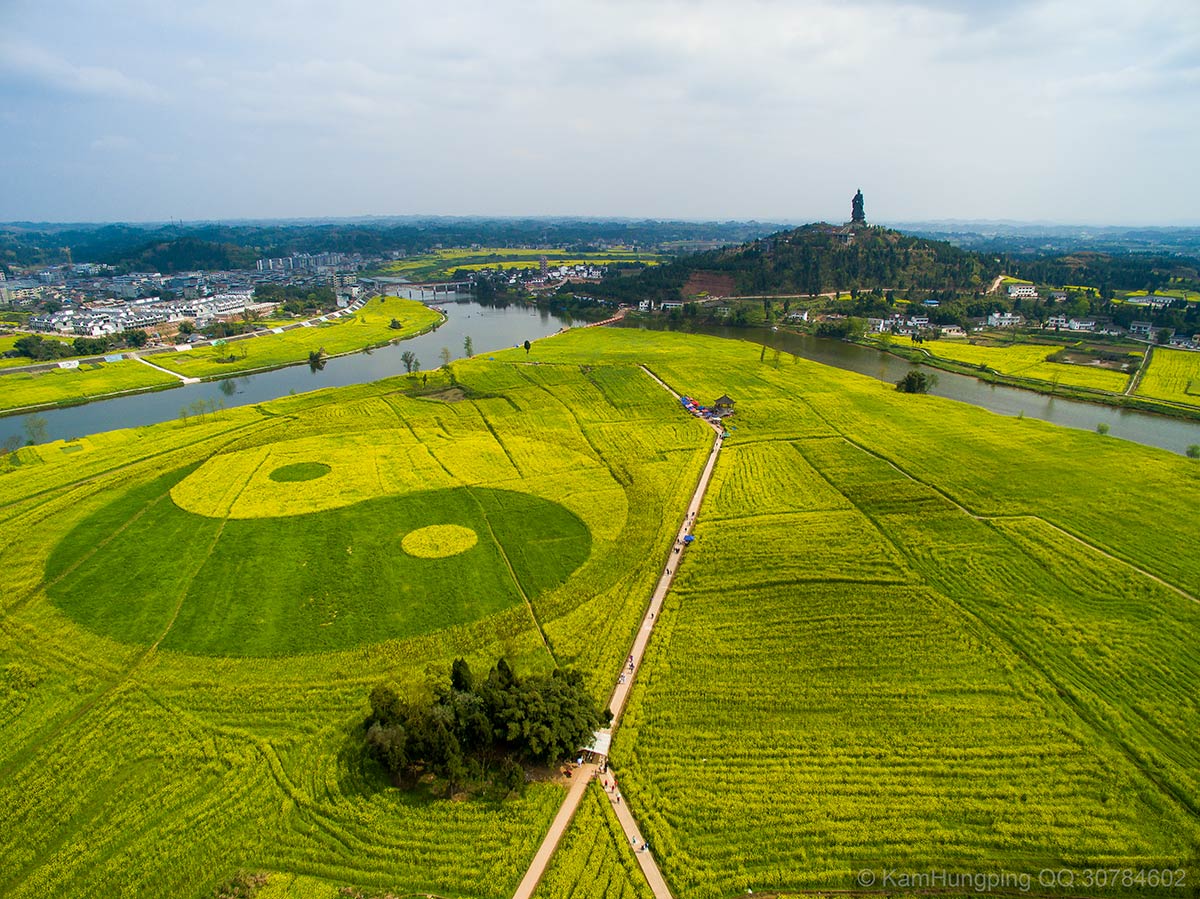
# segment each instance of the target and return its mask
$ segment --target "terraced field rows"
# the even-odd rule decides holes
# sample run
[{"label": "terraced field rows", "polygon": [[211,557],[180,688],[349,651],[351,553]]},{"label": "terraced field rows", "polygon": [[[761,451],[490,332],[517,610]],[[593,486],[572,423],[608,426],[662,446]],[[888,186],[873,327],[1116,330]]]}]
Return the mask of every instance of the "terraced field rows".
[{"label": "terraced field rows", "polygon": [[589,788],[564,841],[560,845],[550,868],[534,894],[535,899],[654,899],[633,856],[633,850],[615,818],[607,796],[594,781]]},{"label": "terraced field rows", "polygon": [[1174,402],[1200,406],[1200,353],[1156,347],[1149,365],[1143,373],[1136,390],[1136,394]]},{"label": "terraced field rows", "polygon": [[[4,895],[210,895],[214,885],[239,869],[274,872],[267,888],[328,895],[342,884],[374,890],[502,897],[511,893],[562,796],[560,787],[534,783],[524,799],[497,804],[416,797],[387,788],[356,734],[370,687],[384,677],[418,688],[460,654],[481,665],[503,654],[525,671],[550,666],[537,623],[522,600],[472,619],[450,620],[446,602],[414,604],[428,620],[420,631],[389,637],[381,624],[422,581],[382,590],[390,565],[447,565],[498,542],[551,637],[559,662],[581,664],[600,684],[625,650],[645,597],[646,559],[667,552],[671,535],[663,520],[708,447],[705,427],[685,419],[633,368],[603,375],[608,394],[579,369],[534,375],[484,360],[454,367],[469,399],[448,403],[396,394],[404,379],[232,411],[193,425],[175,423],[76,443],[23,449],[18,468],[0,476],[0,564],[7,566],[0,634],[0,854],[13,861],[0,876]],[[412,527],[397,512],[374,516],[374,505],[412,501],[437,489],[468,492],[486,521],[473,527],[481,542],[447,561],[405,561],[400,539]],[[590,546],[560,584],[549,568],[564,558],[564,527],[529,509],[547,501],[587,530]],[[352,635],[350,604],[366,599],[375,623],[341,646],[304,647],[305,633]],[[354,521],[321,528],[320,549],[310,551],[288,530],[349,515]],[[312,594],[330,627],[297,625],[295,601]],[[133,597],[148,591],[168,605],[184,598],[177,615],[153,601],[133,615]],[[638,441],[606,442],[622,430],[640,435]],[[325,599],[357,581],[363,585],[336,600]],[[230,557],[206,570],[208,553]],[[498,597],[490,580],[475,595]],[[448,506],[424,508],[435,520]]]},{"label": "terraced field rows", "polygon": [[745,344],[702,340],[698,356],[681,354],[669,336],[640,334],[619,339],[572,335],[553,341],[554,359],[582,362],[590,345],[599,356],[641,351],[647,365],[679,390],[704,398],[726,391],[737,401],[736,423],[638,681],[613,753],[627,796],[677,896],[717,897],[747,891],[850,888],[863,867],[1036,872],[1043,867],[1113,864],[1177,867],[1197,857],[1200,837],[1196,800],[1199,673],[1191,646],[1200,634],[1200,606],[1068,537],[1058,527],[1191,591],[1199,581],[1192,552],[1200,478],[1177,457],[1036,423],[1013,421],[929,397],[905,397],[857,376],[772,359]]},{"label": "terraced field rows", "polygon": [[1103,367],[1047,361],[1047,357],[1057,351],[1053,346],[1024,344],[1008,346],[985,346],[938,339],[922,346],[933,356],[974,365],[983,365],[1002,374],[1051,382],[1115,392],[1123,392],[1129,381],[1129,375]]}]

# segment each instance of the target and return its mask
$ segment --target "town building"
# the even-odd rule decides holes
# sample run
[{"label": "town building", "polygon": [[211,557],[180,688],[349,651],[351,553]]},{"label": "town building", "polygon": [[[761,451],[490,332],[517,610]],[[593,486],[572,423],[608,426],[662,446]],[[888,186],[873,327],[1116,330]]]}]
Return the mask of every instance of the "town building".
[{"label": "town building", "polygon": [[1007,328],[1020,326],[1024,321],[1023,315],[1007,312],[1001,312],[999,313],[992,313],[987,316],[987,326],[994,328]]}]

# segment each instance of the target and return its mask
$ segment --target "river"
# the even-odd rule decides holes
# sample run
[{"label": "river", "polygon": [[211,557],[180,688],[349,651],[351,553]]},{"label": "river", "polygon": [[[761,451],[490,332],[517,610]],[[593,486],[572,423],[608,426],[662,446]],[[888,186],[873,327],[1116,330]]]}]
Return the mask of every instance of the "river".
[{"label": "river", "polygon": [[[1110,436],[1183,454],[1189,445],[1200,444],[1200,422],[1173,418],[1110,406],[1082,402],[984,382],[972,377],[921,365],[937,378],[930,393],[978,406],[1005,416],[1022,415],[1077,429],[1095,430],[1099,424],[1108,424]],[[836,340],[762,328],[737,328],[714,326],[694,326],[686,330],[732,339],[741,339],[779,349],[797,356],[831,366],[861,373],[892,384],[899,380],[916,365],[886,352]],[[629,321],[623,327],[647,327]]]},{"label": "river", "polygon": [[[464,338],[470,334],[477,355],[553,334],[567,325],[564,320],[547,312],[519,307],[496,308],[480,306],[463,295],[450,295],[438,304],[447,310],[447,321],[435,331],[372,351],[329,359],[323,370],[313,371],[305,364],[277,370],[41,412],[47,440],[75,438],[113,429],[148,425],[178,418],[181,408],[201,399],[231,407],[263,402],[293,393],[369,382],[405,372],[400,355],[412,349],[427,369],[437,365],[442,347],[448,347],[456,359],[461,356]],[[931,393],[985,408],[999,414],[1035,418],[1072,428],[1094,431],[1099,423],[1108,424],[1111,436],[1183,454],[1189,445],[1200,444],[1200,423],[1072,400],[987,383],[968,376],[930,369],[938,379]],[[813,361],[895,383],[914,365],[887,353],[839,341],[762,328],[730,328],[697,325],[689,331],[764,344]],[[26,416],[0,417],[0,442],[15,434],[24,438]],[[623,326],[646,327],[631,323]]]},{"label": "river", "polygon": [[[510,347],[555,333],[567,325],[563,319],[544,311],[514,306],[504,308],[484,307],[459,294],[440,295],[437,306],[447,311],[447,320],[437,330],[374,350],[328,359],[321,370],[313,371],[305,364],[165,390],[110,399],[36,413],[45,423],[45,440],[71,439],[114,429],[143,426],[179,418],[181,408],[199,400],[216,402],[228,408],[263,402],[290,394],[369,382],[404,373],[401,353],[413,350],[423,368],[431,369],[439,365],[441,348],[448,347],[455,359],[463,355],[464,338],[470,335],[476,355]],[[27,416],[0,417],[0,442],[15,434],[25,439]]]}]

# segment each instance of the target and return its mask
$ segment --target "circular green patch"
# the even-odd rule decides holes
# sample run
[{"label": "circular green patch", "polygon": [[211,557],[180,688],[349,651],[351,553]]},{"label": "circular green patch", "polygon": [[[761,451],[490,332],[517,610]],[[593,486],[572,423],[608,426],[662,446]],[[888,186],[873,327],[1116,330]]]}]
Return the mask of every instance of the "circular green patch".
[{"label": "circular green patch", "polygon": [[283,482],[294,482],[314,480],[323,477],[331,471],[330,465],[319,462],[300,462],[279,467],[270,472],[269,477],[272,481]]},{"label": "circular green patch", "polygon": [[[461,487],[379,498],[323,512],[274,518],[219,520],[181,510],[171,500],[168,490],[188,472],[176,472],[135,489],[79,524],[54,550],[46,567],[47,592],[61,610],[90,630],[123,642],[211,656],[275,656],[344,649],[388,639],[405,638],[464,624],[501,612],[560,584],[588,558],[592,538],[582,520],[555,502],[511,491]],[[447,557],[423,558],[408,554],[401,545],[406,535],[434,529],[443,534],[471,532],[476,542]]]},{"label": "circular green patch", "polygon": [[475,546],[478,540],[477,534],[472,529],[456,525],[432,525],[407,533],[401,543],[402,548],[407,554],[418,558],[431,559],[447,558],[464,552]]}]

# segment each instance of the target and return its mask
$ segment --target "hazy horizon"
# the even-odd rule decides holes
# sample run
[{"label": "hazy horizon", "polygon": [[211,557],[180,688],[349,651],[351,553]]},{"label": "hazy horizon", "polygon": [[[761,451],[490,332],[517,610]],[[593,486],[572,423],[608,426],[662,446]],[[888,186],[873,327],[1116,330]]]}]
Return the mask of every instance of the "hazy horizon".
[{"label": "hazy horizon", "polygon": [[174,10],[140,0],[118,0],[101,9],[73,0],[52,7],[16,0],[0,8],[0,118],[8,138],[0,148],[0,220],[57,223],[221,222],[374,217],[601,218],[798,223],[847,220],[854,189],[864,190],[868,220],[883,223],[982,221],[1073,227],[1196,226],[1200,221],[1200,190],[1191,150],[1200,135],[1200,6],[1193,1],[1023,0],[1001,7],[978,0],[712,3],[462,3],[431,9],[410,5],[200,2]]}]

